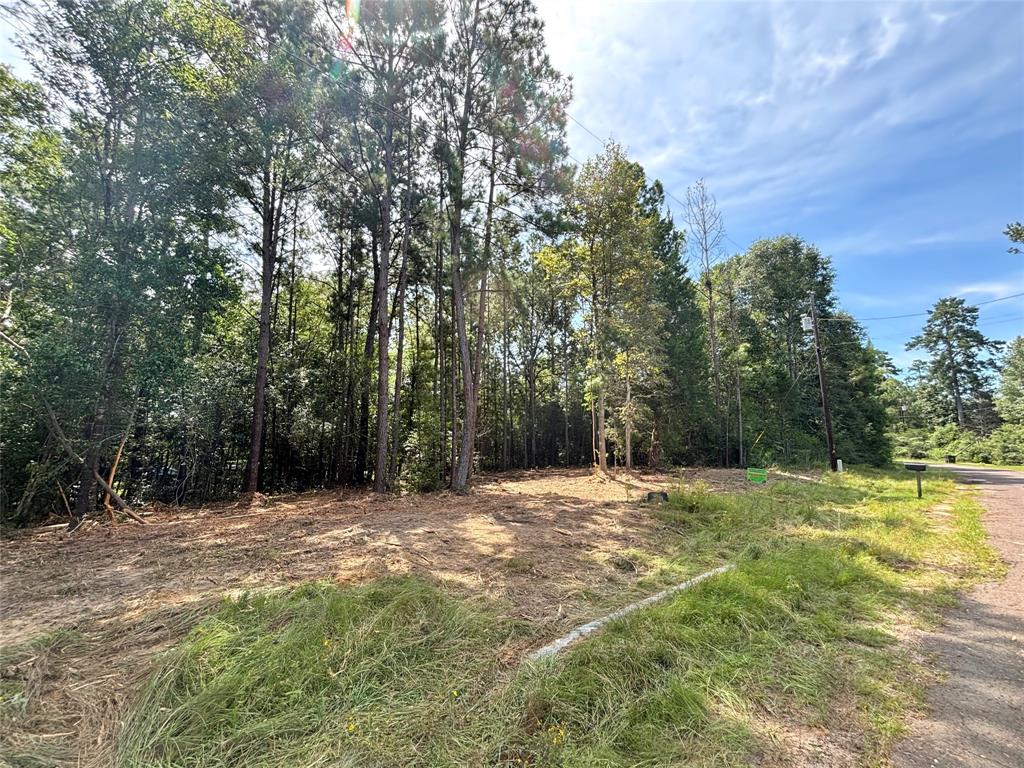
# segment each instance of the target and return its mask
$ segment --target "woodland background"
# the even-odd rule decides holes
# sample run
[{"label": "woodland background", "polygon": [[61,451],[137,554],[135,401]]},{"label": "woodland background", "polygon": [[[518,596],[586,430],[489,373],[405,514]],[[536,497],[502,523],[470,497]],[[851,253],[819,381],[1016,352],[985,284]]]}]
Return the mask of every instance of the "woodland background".
[{"label": "woodland background", "polygon": [[529,0],[364,0],[360,13],[315,0],[49,0],[7,6],[37,76],[29,83],[0,68],[0,296],[3,300],[1,519],[17,524],[151,501],[198,503],[248,492],[280,493],[343,484],[372,484],[377,491],[466,489],[473,472],[558,465],[815,464],[825,459],[814,351],[799,321],[813,299],[821,324],[839,456],[847,463],[885,463],[897,447],[916,456],[971,449],[978,460],[1022,461],[1024,350],[1019,338],[1010,348],[999,384],[1003,347],[976,332],[977,310],[954,298],[939,301],[916,344],[928,358],[904,377],[839,307],[830,259],[797,235],[781,234],[730,254],[714,194],[699,180],[678,200],[615,143],[582,162],[570,156],[564,137],[572,83],[548,63],[541,21]]}]

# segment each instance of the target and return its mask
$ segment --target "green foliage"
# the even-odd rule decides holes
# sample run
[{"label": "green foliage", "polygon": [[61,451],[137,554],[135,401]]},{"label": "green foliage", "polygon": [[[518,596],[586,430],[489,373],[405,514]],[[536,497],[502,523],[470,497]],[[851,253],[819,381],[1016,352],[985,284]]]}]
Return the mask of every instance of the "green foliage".
[{"label": "green foliage", "polygon": [[1024,430],[1020,424],[1002,424],[986,436],[969,430],[963,430],[952,424],[930,430],[924,429],[902,431],[894,434],[897,455],[915,458],[926,458],[942,462],[948,454],[955,456],[958,462],[1010,465],[1024,464]]},{"label": "green foliage", "polygon": [[1008,343],[1000,377],[1000,386],[996,400],[996,407],[1000,416],[1004,421],[1015,424],[1024,424],[1024,336],[1019,336]]},{"label": "green foliage", "polygon": [[941,298],[932,309],[922,332],[907,343],[907,350],[921,349],[928,353],[929,359],[917,368],[918,376],[926,379],[934,394],[933,399],[940,400],[941,417],[950,421],[954,420],[960,427],[986,431],[995,426],[990,385],[991,373],[997,367],[993,355],[1001,346],[1001,342],[989,340],[977,330],[978,308],[967,305],[963,298]]},{"label": "green foliage", "polygon": [[1018,423],[1008,423],[1002,425],[993,431],[986,439],[988,453],[994,463],[1005,465],[1024,465],[1024,424]]},{"label": "green foliage", "polygon": [[[686,238],[669,215],[665,190],[614,143],[573,174],[566,165],[565,124],[570,85],[546,57],[541,20],[531,2],[493,5],[405,1],[367,4],[350,52],[313,0],[227,3],[186,0],[94,0],[78,3],[16,3],[24,45],[42,65],[35,84],[0,71],[0,305],[11,342],[0,353],[5,396],[0,404],[0,518],[18,524],[97,511],[94,472],[109,478],[127,501],[201,502],[237,494],[255,449],[258,488],[270,493],[376,480],[374,454],[386,453],[388,488],[438,489],[452,477],[451,445],[474,431],[476,470],[589,463],[604,414],[608,458],[646,463],[821,462],[823,450],[817,392],[799,319],[810,291],[826,320],[836,313],[832,266],[818,250],[793,235],[764,240],[708,272],[720,316],[715,340],[724,382],[716,396],[712,383],[705,300],[683,261]],[[879,462],[887,455],[877,369],[856,325],[836,323],[824,329],[837,436],[843,459]],[[479,383],[477,423],[467,428],[465,359]]]},{"label": "green foliage", "polygon": [[[819,464],[826,459],[820,400],[812,338],[801,329],[801,316],[809,311],[808,300],[813,295],[820,321],[826,372],[829,382],[835,438],[839,457],[848,463],[885,464],[892,452],[886,432],[887,417],[883,400],[883,378],[879,358],[852,317],[835,311],[834,273],[830,260],[798,237],[787,235],[755,242],[746,253],[729,258],[710,273],[716,296],[720,355],[725,383],[727,426],[724,437],[734,446],[739,442],[738,401],[742,400],[742,422],[746,464]],[[730,460],[739,461],[739,450],[734,447]]]},{"label": "green foliage", "polygon": [[1024,224],[1018,221],[1009,223],[1004,231],[1004,233],[1013,245],[1008,248],[1008,252],[1014,254],[1020,254],[1022,251],[1018,244],[1024,244]]},{"label": "green foliage", "polygon": [[[60,131],[40,129],[58,149],[23,157],[39,182],[15,187],[23,214],[11,228],[18,246],[4,253],[3,285],[12,298],[8,334],[28,351],[17,356],[25,388],[16,391],[17,407],[32,417],[35,434],[45,433],[41,403],[50,403],[65,434],[70,435],[89,466],[99,467],[101,446],[116,446],[121,433],[130,427],[140,399],[156,401],[174,389],[186,356],[228,291],[221,251],[211,245],[210,234],[219,227],[214,214],[224,201],[222,179],[217,176],[216,144],[204,114],[204,99],[170,76],[176,62],[189,61],[199,65],[203,56],[175,34],[160,2],[135,3],[130,24],[116,4],[43,5],[27,13],[33,24],[30,41],[48,60],[44,97],[65,108]],[[12,515],[11,501],[32,497],[39,488],[36,477],[5,474],[4,517]],[[92,470],[70,467],[72,476],[81,475],[85,510],[91,506]],[[59,508],[57,483],[47,483],[33,503]],[[65,457],[52,437],[39,457],[46,464]],[[36,108],[34,101],[21,98],[22,106]],[[60,155],[60,172],[54,172],[54,157]]]},{"label": "green foliage", "polygon": [[[890,377],[882,384],[897,456],[943,460],[948,455],[955,455],[958,461],[991,464],[1014,465],[1021,463],[1024,434],[1020,428],[1024,420],[1024,339],[1017,337],[1008,344],[1002,360],[998,389],[993,397],[992,374],[998,360],[978,354],[995,350],[1001,344],[985,339],[974,329],[978,310],[958,300],[940,300],[919,340],[929,339],[933,356],[929,363],[917,365],[909,382]],[[960,425],[957,403],[958,392],[966,426]],[[967,353],[962,349],[973,345],[978,347]]]}]

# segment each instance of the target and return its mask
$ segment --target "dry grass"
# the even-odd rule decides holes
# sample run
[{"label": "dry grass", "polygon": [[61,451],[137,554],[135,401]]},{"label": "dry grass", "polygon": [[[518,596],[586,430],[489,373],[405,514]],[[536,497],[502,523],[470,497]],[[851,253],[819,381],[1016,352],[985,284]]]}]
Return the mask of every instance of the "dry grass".
[{"label": "dry grass", "polygon": [[[31,717],[19,717],[17,728],[0,737],[9,754],[48,754],[49,764],[105,765],[124,699],[150,667],[154,655],[178,641],[204,611],[223,597],[258,588],[282,587],[320,579],[351,585],[386,576],[422,575],[454,594],[484,597],[504,606],[509,616],[527,620],[552,636],[611,604],[616,595],[638,591],[641,574],[616,567],[621,552],[634,548],[667,554],[665,536],[637,502],[649,491],[674,487],[680,481],[673,475],[640,473],[601,477],[584,470],[547,470],[482,476],[471,495],[432,494],[380,498],[361,490],[337,490],[194,508],[156,507],[148,510],[149,525],[90,526],[69,536],[64,530],[25,531],[3,543],[0,601],[0,643],[11,655],[56,633],[69,632],[77,639],[72,649],[64,644],[22,666],[0,668],[0,679],[13,692],[30,680]],[[742,473],[710,470],[700,475],[720,488],[742,484]],[[510,662],[526,648],[512,645],[501,651]]]}]

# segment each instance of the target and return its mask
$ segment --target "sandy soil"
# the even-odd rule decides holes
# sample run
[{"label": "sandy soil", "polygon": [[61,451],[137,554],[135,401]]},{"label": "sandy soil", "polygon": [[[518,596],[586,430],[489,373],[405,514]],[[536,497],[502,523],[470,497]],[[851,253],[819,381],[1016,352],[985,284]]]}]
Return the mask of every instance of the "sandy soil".
[{"label": "sandy soil", "polygon": [[928,692],[929,714],[911,724],[910,735],[893,750],[893,764],[902,768],[1017,768],[1024,766],[1024,473],[995,470],[967,469],[945,465],[958,473],[960,482],[982,487],[981,500],[987,510],[984,521],[993,545],[1010,567],[1006,579],[976,586],[948,616],[943,628],[922,638],[922,648],[949,677]]}]

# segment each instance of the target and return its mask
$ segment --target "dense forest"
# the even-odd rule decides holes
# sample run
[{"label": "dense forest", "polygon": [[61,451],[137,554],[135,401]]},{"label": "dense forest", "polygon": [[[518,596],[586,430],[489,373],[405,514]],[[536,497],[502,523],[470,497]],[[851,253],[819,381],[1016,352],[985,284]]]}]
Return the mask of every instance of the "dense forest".
[{"label": "dense forest", "polygon": [[555,465],[636,466],[681,463],[717,464],[820,463],[826,458],[814,347],[800,320],[813,303],[821,324],[838,454],[847,463],[888,461],[897,380],[854,318],[840,311],[830,259],[798,236],[781,234],[730,252],[722,213],[703,181],[675,199],[616,143],[581,163],[569,155],[565,137],[572,83],[546,57],[542,24],[530,0],[366,0],[345,6],[319,0],[49,0],[8,9],[36,74],[25,81],[0,68],[0,245],[3,520],[16,523],[118,510],[152,499],[180,503],[347,484],[371,484],[376,491],[466,489],[474,472]]}]

